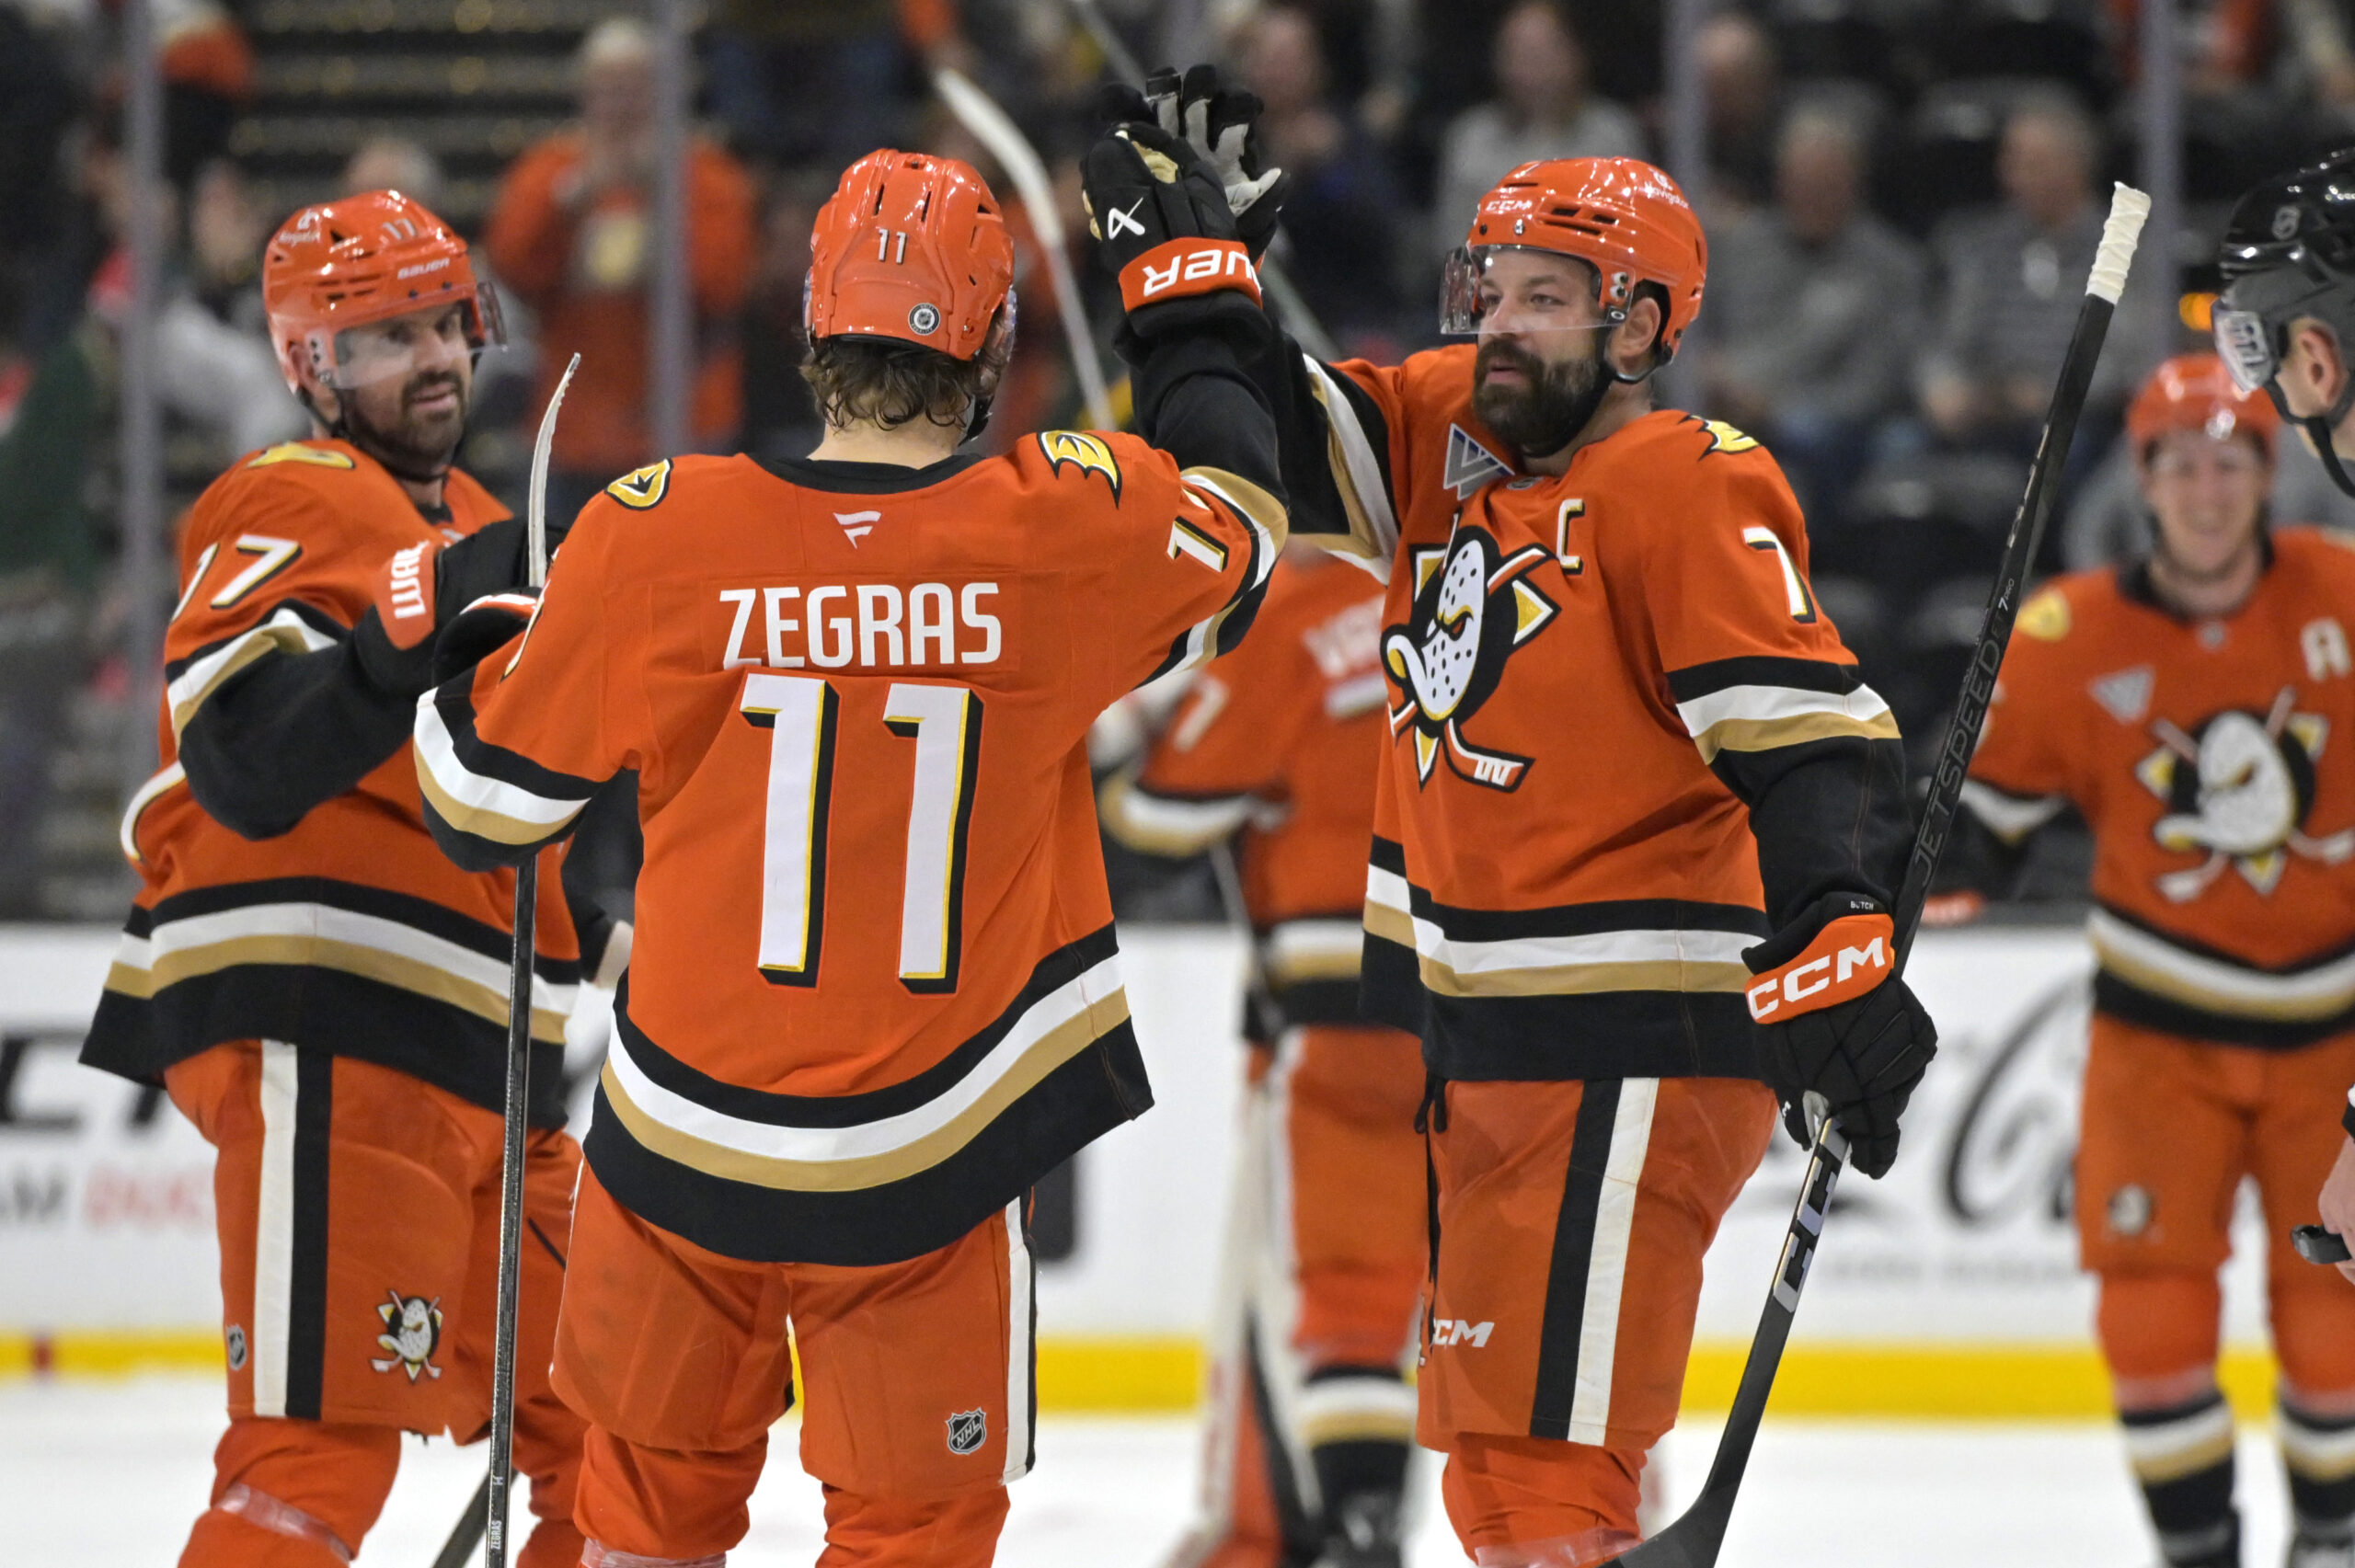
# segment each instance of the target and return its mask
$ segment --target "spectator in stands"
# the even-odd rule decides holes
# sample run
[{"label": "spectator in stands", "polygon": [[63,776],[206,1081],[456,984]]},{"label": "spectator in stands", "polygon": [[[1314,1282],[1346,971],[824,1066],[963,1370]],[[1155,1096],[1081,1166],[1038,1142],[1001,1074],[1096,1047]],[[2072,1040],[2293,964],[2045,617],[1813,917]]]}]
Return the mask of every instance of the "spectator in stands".
[{"label": "spectator in stands", "polygon": [[[2095,122],[2074,98],[2056,93],[2023,98],[2005,124],[1997,162],[2004,205],[1949,218],[1932,240],[1945,286],[1940,325],[1918,372],[1921,406],[1936,433],[1951,442],[2031,450],[2067,347],[2105,215],[2093,186],[2102,150]],[[2088,406],[2097,429],[2104,413],[2115,415],[2148,368],[2148,355],[2128,335],[2113,337],[2097,368]],[[2154,267],[2132,272],[2120,319],[2135,320],[2140,298],[2159,274]]]},{"label": "spectator in stands", "polygon": [[362,143],[347,161],[339,181],[339,190],[346,194],[385,189],[398,190],[438,214],[445,210],[445,181],[442,167],[433,154],[414,139],[396,136],[376,136]]},{"label": "spectator in stands", "polygon": [[[656,236],[651,230],[654,154],[652,35],[642,22],[616,17],[592,29],[580,51],[580,120],[524,153],[503,179],[487,227],[486,246],[500,278],[539,315],[543,399],[575,350],[583,356],[584,372],[571,392],[556,440],[549,515],[566,519],[610,479],[655,457],[647,399],[650,395],[649,292]],[[753,189],[744,171],[722,149],[698,139],[689,149],[686,176],[687,258],[697,347],[690,429],[696,446],[716,446],[730,439],[739,424],[742,386],[733,322],[742,303],[754,248]]]},{"label": "spectator in stands", "polygon": [[1829,104],[1802,104],[1788,115],[1775,145],[1776,205],[1729,222],[1712,244],[1706,335],[1700,338],[1702,381],[1710,408],[1766,440],[1813,515],[1832,513],[1870,455],[1877,421],[1903,402],[1924,304],[1924,267],[1913,245],[1866,210],[1862,198],[1870,142],[1863,120]]},{"label": "spectator in stands", "polygon": [[764,460],[804,457],[823,431],[812,395],[799,370],[808,351],[803,319],[805,284],[811,261],[810,236],[818,212],[835,188],[833,175],[813,169],[778,177],[767,196],[760,255],[753,271],[744,319],[744,452]]},{"label": "spectator in stands", "polygon": [[1242,78],[1267,106],[1259,125],[1269,160],[1288,170],[1298,183],[1283,212],[1298,283],[1308,306],[1349,347],[1396,346],[1403,323],[1396,259],[1398,253],[1399,199],[1368,135],[1328,101],[1326,67],[1315,22],[1306,12],[1287,4],[1260,10],[1242,30],[1240,48]]},{"label": "spectator in stands", "polygon": [[1507,14],[1496,35],[1491,60],[1496,97],[1464,112],[1449,127],[1442,140],[1433,223],[1434,239],[1442,256],[1459,245],[1480,198],[1513,167],[1536,159],[1647,155],[1641,127],[1624,107],[1590,92],[1588,57],[1567,16],[1555,0],[1524,0]]},{"label": "spectator in stands", "polygon": [[1709,166],[1709,189],[1690,193],[1695,200],[1722,212],[1755,206],[1768,200],[1775,178],[1775,130],[1781,95],[1778,63],[1773,41],[1763,26],[1746,12],[1728,11],[1709,18],[1698,33],[1695,50],[1703,79]]}]

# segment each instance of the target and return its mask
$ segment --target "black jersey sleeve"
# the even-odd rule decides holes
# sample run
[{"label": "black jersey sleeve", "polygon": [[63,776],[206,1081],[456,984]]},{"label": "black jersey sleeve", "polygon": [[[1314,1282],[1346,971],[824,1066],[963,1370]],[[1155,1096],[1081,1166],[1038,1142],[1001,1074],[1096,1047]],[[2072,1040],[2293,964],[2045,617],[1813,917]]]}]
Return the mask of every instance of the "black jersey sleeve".
[{"label": "black jersey sleeve", "polygon": [[316,651],[269,653],[221,684],[191,715],[178,737],[178,756],[196,800],[212,818],[247,839],[266,839],[291,831],[313,807],[350,790],[408,742],[414,721],[414,701],[385,692],[366,678],[353,645],[347,637]]}]

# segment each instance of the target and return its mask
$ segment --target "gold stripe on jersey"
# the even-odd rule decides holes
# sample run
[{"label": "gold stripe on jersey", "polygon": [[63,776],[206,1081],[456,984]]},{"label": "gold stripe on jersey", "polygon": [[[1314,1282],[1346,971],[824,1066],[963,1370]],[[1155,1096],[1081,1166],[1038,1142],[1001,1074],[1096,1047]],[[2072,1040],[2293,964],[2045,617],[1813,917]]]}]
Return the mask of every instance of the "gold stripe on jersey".
[{"label": "gold stripe on jersey", "polygon": [[174,737],[178,738],[198,709],[223,683],[258,660],[273,653],[305,654],[332,647],[337,639],[312,624],[291,605],[281,605],[259,624],[192,658],[179,674],[167,683],[166,698]]},{"label": "gold stripe on jersey", "polygon": [[440,707],[439,693],[429,692],[419,699],[414,744],[416,772],[420,790],[435,813],[459,832],[506,846],[540,844],[558,837],[586,806],[589,791],[585,785],[580,798],[558,800],[471,770],[462,761]]},{"label": "gold stripe on jersey", "polygon": [[1364,928],[1359,921],[1333,918],[1303,918],[1280,921],[1270,927],[1258,945],[1262,977],[1269,986],[1279,989],[1321,980],[1354,980],[1360,973]]},{"label": "gold stripe on jersey", "polygon": [[[397,920],[316,902],[289,901],[247,905],[155,922],[145,938],[125,933],[106,982],[108,990],[145,1001],[176,984],[241,966],[294,967],[327,969],[373,980],[428,998],[503,1026],[508,1019],[508,965]],[[534,975],[531,1033],[541,1041],[560,1042],[578,988]]]},{"label": "gold stripe on jersey", "polygon": [[[1707,928],[1655,926],[1554,934],[1534,929],[1557,911],[1530,911],[1524,918],[1530,932],[1476,940],[1449,933],[1440,921],[1412,913],[1413,891],[1405,877],[1378,866],[1369,866],[1365,926],[1368,933],[1415,953],[1423,988],[1436,995],[1458,999],[1592,995],[1614,992],[1739,993],[1752,979],[1740,955],[1762,939],[1757,933]],[[1514,914],[1496,910],[1486,918],[1500,924],[1516,923]]]},{"label": "gold stripe on jersey", "polygon": [[1839,737],[1893,741],[1901,737],[1890,706],[1871,687],[1860,684],[1846,693],[1761,684],[1729,686],[1677,704],[1678,710],[1705,761],[1713,762],[1720,750],[1760,751]]},{"label": "gold stripe on jersey", "polygon": [[2342,954],[2302,968],[2285,972],[2262,970],[2181,945],[2105,908],[2096,908],[2088,921],[2088,933],[2099,967],[2143,991],[2198,1011],[2233,1018],[2287,1024],[2325,1022],[2355,1008],[2355,953]]},{"label": "gold stripe on jersey", "polygon": [[1190,798],[1156,792],[1140,782],[1133,766],[1108,778],[1099,794],[1099,820],[1103,830],[1126,847],[1146,853],[1179,858],[1191,855],[1233,835],[1250,820],[1254,801],[1248,795]]},{"label": "gold stripe on jersey", "polygon": [[1303,355],[1311,388],[1326,415],[1328,466],[1350,528],[1349,545],[1342,551],[1368,564],[1385,583],[1397,542],[1398,527],[1377,456],[1348,396],[1314,356]]},{"label": "gold stripe on jersey", "polygon": [[656,1083],[630,1054],[627,1032],[616,1031],[601,1080],[606,1100],[633,1140],[656,1155],[721,1180],[776,1190],[823,1193],[859,1191],[903,1180],[948,1160],[1058,1069],[1128,1023],[1129,1010],[1116,956],[1109,956],[1040,998],[1020,1014],[982,1060],[927,1102],[897,1114],[841,1127],[788,1126],[730,1115]]}]

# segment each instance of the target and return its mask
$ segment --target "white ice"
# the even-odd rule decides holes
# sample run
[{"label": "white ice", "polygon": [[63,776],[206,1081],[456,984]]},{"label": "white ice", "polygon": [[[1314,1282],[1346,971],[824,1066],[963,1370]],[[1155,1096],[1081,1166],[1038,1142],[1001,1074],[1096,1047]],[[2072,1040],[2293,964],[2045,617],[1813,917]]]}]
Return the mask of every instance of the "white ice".
[{"label": "white ice", "polygon": [[[1775,1422],[1762,1434],[1722,1562],[1734,1568],[2137,1568],[2155,1562],[2112,1429],[2098,1424],[1964,1425]],[[217,1382],[181,1376],[111,1382],[0,1383],[0,1562],[77,1568],[156,1568],[174,1561],[190,1519],[203,1506],[221,1417]],[[1059,1417],[1041,1425],[1037,1471],[1017,1485],[998,1561],[1016,1568],[1152,1568],[1183,1528],[1194,1483],[1195,1432],[1184,1420]],[[424,1568],[481,1475],[479,1453],[439,1444],[408,1447],[392,1499],[359,1561],[374,1568]],[[776,1432],[748,1539],[730,1559],[737,1568],[812,1563],[821,1540],[818,1491],[795,1464],[796,1432],[790,1423]],[[2264,1432],[2245,1434],[2239,1459],[2251,1565],[2280,1562],[2285,1508],[2277,1461]],[[1672,1504],[1698,1485],[1716,1439],[1715,1427],[1694,1424],[1669,1438],[1665,1459]],[[1433,1469],[1425,1467],[1424,1508],[1411,1562],[1422,1568],[1463,1561],[1437,1508]]]}]

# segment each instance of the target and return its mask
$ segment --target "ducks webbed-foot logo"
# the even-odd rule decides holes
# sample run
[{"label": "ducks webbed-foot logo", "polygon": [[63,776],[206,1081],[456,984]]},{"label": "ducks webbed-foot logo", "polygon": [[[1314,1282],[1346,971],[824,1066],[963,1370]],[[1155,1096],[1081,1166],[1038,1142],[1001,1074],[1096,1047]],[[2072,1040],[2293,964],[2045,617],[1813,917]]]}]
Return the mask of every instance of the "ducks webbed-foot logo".
[{"label": "ducks webbed-foot logo", "polygon": [[1459,527],[1446,547],[1413,551],[1417,589],[1406,625],[1386,628],[1382,646],[1384,666],[1404,699],[1388,715],[1393,738],[1411,735],[1419,783],[1427,784],[1442,752],[1453,772],[1472,784],[1508,792],[1517,788],[1533,759],[1480,748],[1465,738],[1462,728],[1495,690],[1513,651],[1550,622],[1558,607],[1525,577],[1530,570],[1551,557],[1545,546],[1529,545],[1505,557],[1489,533],[1477,527]]}]

